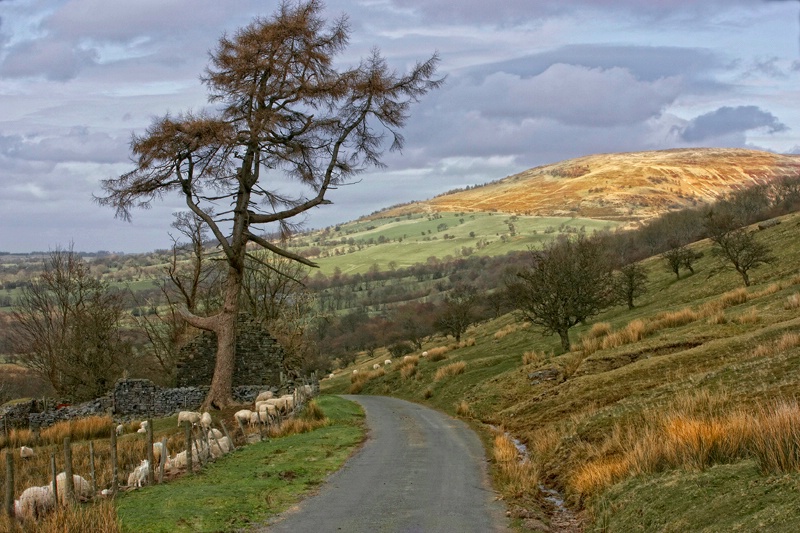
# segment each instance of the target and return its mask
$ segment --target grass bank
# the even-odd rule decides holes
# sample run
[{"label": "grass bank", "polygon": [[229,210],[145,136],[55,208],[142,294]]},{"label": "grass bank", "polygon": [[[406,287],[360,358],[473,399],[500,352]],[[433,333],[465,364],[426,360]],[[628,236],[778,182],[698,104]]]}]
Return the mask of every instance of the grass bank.
[{"label": "grass bank", "polygon": [[311,432],[291,435],[247,446],[218,460],[196,475],[182,478],[169,484],[150,487],[125,494],[118,499],[117,511],[121,530],[125,532],[206,532],[235,531],[259,524],[286,509],[323,483],[327,476],[338,469],[362,441],[364,435],[363,412],[357,404],[332,396],[322,396],[317,400],[328,420],[328,424]]}]

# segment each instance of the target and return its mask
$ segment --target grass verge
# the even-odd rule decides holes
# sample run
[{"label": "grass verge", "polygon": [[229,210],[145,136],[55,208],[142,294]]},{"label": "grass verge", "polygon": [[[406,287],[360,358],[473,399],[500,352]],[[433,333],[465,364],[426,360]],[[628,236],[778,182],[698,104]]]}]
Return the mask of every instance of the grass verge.
[{"label": "grass verge", "polygon": [[327,476],[338,469],[364,438],[363,412],[357,404],[332,396],[322,396],[316,401],[329,420],[329,424],[312,431],[269,440],[242,448],[210,465],[199,474],[181,479],[167,485],[160,485],[129,493],[119,498],[117,511],[122,532],[204,532],[235,531],[254,526],[283,511],[323,483]]}]

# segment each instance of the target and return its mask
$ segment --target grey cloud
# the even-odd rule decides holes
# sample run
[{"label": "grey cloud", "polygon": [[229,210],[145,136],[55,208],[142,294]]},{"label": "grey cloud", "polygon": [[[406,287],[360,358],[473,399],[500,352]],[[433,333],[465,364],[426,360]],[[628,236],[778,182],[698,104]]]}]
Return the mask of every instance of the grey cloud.
[{"label": "grey cloud", "polygon": [[740,133],[759,128],[766,128],[769,133],[786,131],[788,127],[782,123],[771,113],[763,110],[756,106],[741,106],[735,107],[723,106],[714,111],[698,116],[691,120],[681,134],[682,139],[688,142],[695,142],[716,137]]},{"label": "grey cloud", "polygon": [[127,139],[121,139],[102,132],[93,132],[84,126],[76,126],[66,131],[51,131],[46,134],[30,134],[25,136],[17,135],[0,137],[0,153],[10,159],[45,162],[72,162],[115,163],[128,161]]},{"label": "grey cloud", "polygon": [[56,81],[66,81],[75,77],[82,68],[95,64],[97,55],[95,51],[83,49],[65,41],[39,40],[20,43],[10,48],[0,66],[0,74],[12,78],[30,77],[42,75],[49,80]]},{"label": "grey cloud", "polygon": [[659,19],[674,17],[689,19],[696,15],[714,13],[721,9],[752,5],[752,0],[707,0],[701,3],[694,0],[652,0],[645,2],[638,0],[576,0],[568,2],[561,0],[504,0],[500,2],[488,2],[484,0],[460,0],[456,7],[451,0],[392,0],[393,4],[401,8],[415,10],[426,19],[449,22],[475,22],[483,24],[504,24],[509,25],[520,24],[546,17],[556,16],[586,8],[601,11],[624,11],[644,17]]},{"label": "grey cloud", "polygon": [[722,61],[712,52],[703,48],[638,46],[632,45],[589,45],[581,44],[564,46],[548,51],[500,62],[489,63],[467,70],[467,74],[480,77],[499,71],[526,77],[537,76],[554,64],[561,63],[591,68],[608,69],[618,67],[626,69],[639,79],[649,81],[678,75],[694,80],[696,85],[715,86],[715,82],[710,81],[709,76],[712,71],[724,68]]}]

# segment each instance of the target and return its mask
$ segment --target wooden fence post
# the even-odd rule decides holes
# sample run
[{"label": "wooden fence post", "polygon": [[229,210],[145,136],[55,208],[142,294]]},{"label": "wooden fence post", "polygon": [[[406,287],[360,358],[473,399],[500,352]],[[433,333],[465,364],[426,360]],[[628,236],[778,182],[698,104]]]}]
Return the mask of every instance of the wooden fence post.
[{"label": "wooden fence post", "polygon": [[191,426],[189,422],[184,422],[185,437],[186,447],[186,451],[187,471],[190,475],[193,471],[193,460],[192,453],[193,447],[191,430]]},{"label": "wooden fence post", "polygon": [[65,482],[65,501],[72,504],[75,500],[74,483],[72,467],[71,441],[69,436],[64,438],[65,472],[66,477]]},{"label": "wooden fence post", "polygon": [[154,485],[154,471],[155,467],[154,463],[153,440],[153,436],[152,419],[147,419],[147,428],[146,435],[147,447],[146,454],[148,462],[147,477],[147,481],[148,485]]},{"label": "wooden fence post", "polygon": [[57,474],[55,452],[51,452],[50,457],[51,474],[52,482],[51,480],[54,506],[54,509],[58,509],[59,500],[58,498]]},{"label": "wooden fence post", "polygon": [[112,470],[112,480],[111,487],[112,495],[116,495],[118,491],[118,476],[117,453],[117,441],[116,428],[112,427],[110,435],[110,459]]},{"label": "wooden fence post", "polygon": [[92,481],[92,493],[93,495],[97,493],[97,486],[95,468],[95,458],[93,441],[89,441],[90,465],[90,473]]},{"label": "wooden fence post", "polygon": [[12,449],[10,447],[6,449],[6,482],[5,505],[6,514],[10,517],[14,517],[14,466]]},{"label": "wooden fence post", "polygon": [[159,484],[163,483],[163,479],[165,466],[168,453],[167,446],[167,437],[164,437],[161,442],[161,455],[159,461],[159,476],[158,480]]},{"label": "wooden fence post", "polygon": [[231,449],[231,451],[235,450],[236,448],[230,435],[223,421],[221,419],[220,421],[220,425],[224,434],[228,439],[230,443]]}]

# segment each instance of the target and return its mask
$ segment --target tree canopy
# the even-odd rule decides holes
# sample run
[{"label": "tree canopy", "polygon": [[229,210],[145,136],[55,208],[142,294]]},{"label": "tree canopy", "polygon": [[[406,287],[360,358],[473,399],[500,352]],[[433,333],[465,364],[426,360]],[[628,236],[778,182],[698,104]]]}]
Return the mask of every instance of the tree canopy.
[{"label": "tree canopy", "polygon": [[[239,298],[250,244],[313,267],[312,262],[263,237],[267,227],[285,237],[293,230],[293,218],[328,201],[327,192],[351,181],[369,167],[379,167],[388,136],[391,151],[401,149],[405,141],[400,132],[408,118],[411,104],[444,81],[435,77],[438,60],[436,53],[401,76],[392,70],[376,48],[353,68],[337,69],[333,61],[347,47],[350,29],[345,15],[328,24],[321,16],[324,4],[317,0],[297,2],[284,1],[270,18],[259,18],[230,36],[223,36],[211,54],[210,63],[202,77],[212,105],[209,110],[156,118],[143,135],[135,135],[130,146],[136,165],[131,172],[103,181],[104,196],[96,198],[100,204],[113,207],[120,218],[129,219],[134,208],[147,208],[166,194],[181,194],[189,210],[201,219],[218,242],[227,263],[223,303],[218,313],[202,317],[187,311],[183,315],[194,326],[216,332],[218,340],[217,365],[206,405],[219,407],[231,403],[235,317],[239,309]],[[288,179],[301,186],[303,191],[293,196],[280,192],[277,184]]]}]

